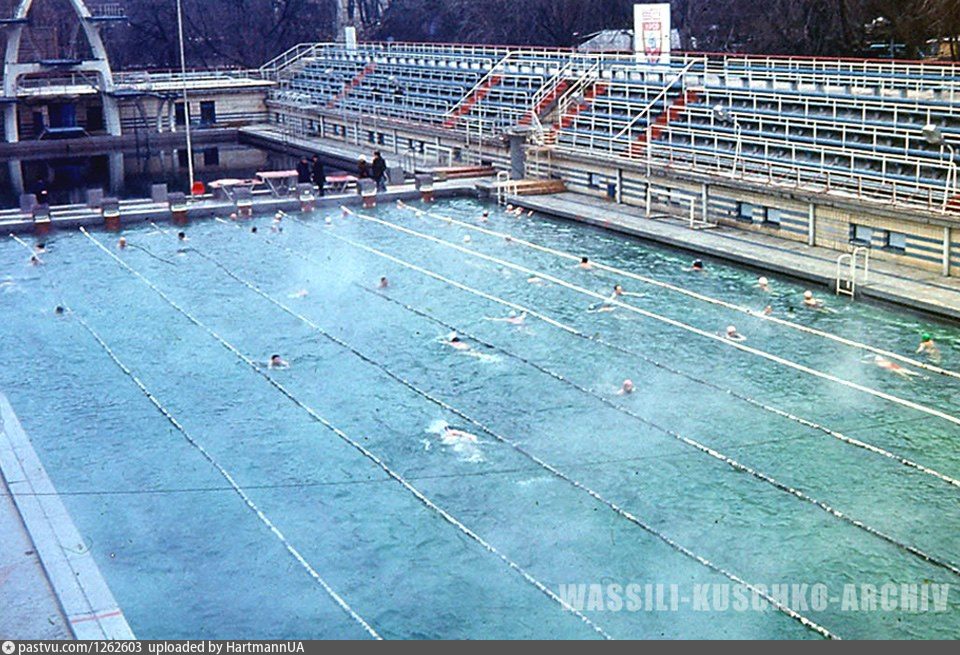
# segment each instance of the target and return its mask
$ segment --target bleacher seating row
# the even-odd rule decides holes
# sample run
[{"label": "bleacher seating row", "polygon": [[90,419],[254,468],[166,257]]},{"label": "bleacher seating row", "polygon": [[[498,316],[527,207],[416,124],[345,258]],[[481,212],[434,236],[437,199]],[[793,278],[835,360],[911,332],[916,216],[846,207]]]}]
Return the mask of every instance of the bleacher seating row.
[{"label": "bleacher seating row", "polygon": [[[958,159],[950,160],[951,146],[960,146],[960,66],[882,61],[682,54],[667,62],[645,62],[628,55],[585,55],[562,50],[419,44],[365,43],[351,49],[339,44],[317,44],[284,61],[273,101],[340,115],[390,118],[452,130],[478,130],[490,135],[518,125],[536,125],[541,143],[572,155],[593,155],[697,169],[710,173],[726,170],[745,175],[756,173],[785,182],[807,183],[919,205],[960,210],[960,190],[956,189]],[[932,143],[923,128],[937,125],[946,143]]]}]

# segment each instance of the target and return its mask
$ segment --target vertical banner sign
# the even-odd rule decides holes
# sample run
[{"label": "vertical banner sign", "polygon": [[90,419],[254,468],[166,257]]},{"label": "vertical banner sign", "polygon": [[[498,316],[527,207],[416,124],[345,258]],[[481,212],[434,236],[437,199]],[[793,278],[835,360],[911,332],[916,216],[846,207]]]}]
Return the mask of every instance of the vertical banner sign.
[{"label": "vertical banner sign", "polygon": [[635,53],[646,61],[653,63],[669,63],[671,50],[671,5],[667,3],[639,4],[634,5],[635,13]]}]

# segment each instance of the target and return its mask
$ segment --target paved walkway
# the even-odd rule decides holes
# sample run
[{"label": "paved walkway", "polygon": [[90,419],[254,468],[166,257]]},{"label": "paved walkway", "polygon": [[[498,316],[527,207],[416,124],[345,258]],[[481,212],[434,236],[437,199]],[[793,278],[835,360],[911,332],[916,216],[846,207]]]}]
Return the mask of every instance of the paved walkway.
[{"label": "paved walkway", "polygon": [[70,639],[71,635],[64,616],[34,547],[11,496],[6,482],[0,479],[0,582],[0,638],[23,640]]},{"label": "paved walkway", "polygon": [[133,639],[134,635],[68,513],[7,399],[0,393],[0,487],[3,491],[0,503],[0,598],[0,636],[19,640],[44,638],[113,639]]},{"label": "paved walkway", "polygon": [[[647,219],[641,208],[613,204],[608,201],[574,193],[565,193],[550,196],[510,197],[511,203],[559,217],[601,226],[686,250],[701,256],[711,256],[802,279],[826,286],[832,290],[835,286],[838,251],[728,227],[705,230],[693,230],[681,219]],[[960,279],[944,277],[938,274],[887,262],[872,260],[869,284],[858,286],[858,293],[866,297],[889,302],[954,320],[960,320]]]}]

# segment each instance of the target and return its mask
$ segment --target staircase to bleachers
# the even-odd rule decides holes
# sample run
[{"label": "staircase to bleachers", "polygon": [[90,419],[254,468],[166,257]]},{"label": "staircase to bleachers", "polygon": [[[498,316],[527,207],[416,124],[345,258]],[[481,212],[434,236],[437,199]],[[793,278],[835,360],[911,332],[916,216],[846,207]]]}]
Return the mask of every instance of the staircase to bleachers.
[{"label": "staircase to bleachers", "polygon": [[351,79],[344,85],[343,90],[327,103],[327,107],[332,109],[337,107],[353,90],[363,84],[365,78],[376,70],[376,62],[371,62],[366,65]]},{"label": "staircase to bleachers", "polygon": [[443,128],[454,129],[462,116],[468,114],[473,110],[474,106],[481,102],[490,94],[492,89],[503,82],[503,76],[498,74],[491,73],[485,78],[460,102],[443,122]]},{"label": "staircase to bleachers", "polygon": [[572,93],[568,93],[568,102],[561,102],[557,112],[558,116],[552,127],[544,137],[544,142],[548,145],[555,144],[561,131],[570,127],[579,115],[589,109],[597,98],[605,94],[609,87],[606,83],[597,81],[579,85],[583,90],[582,95],[576,92],[577,86],[571,87]]},{"label": "staircase to bleachers", "polygon": [[667,96],[671,101],[667,109],[651,122],[647,130],[630,144],[629,153],[631,157],[642,157],[646,150],[648,142],[660,139],[666,128],[684,113],[689,105],[695,102],[699,98],[700,90],[694,89],[689,89],[681,93],[671,93]]}]

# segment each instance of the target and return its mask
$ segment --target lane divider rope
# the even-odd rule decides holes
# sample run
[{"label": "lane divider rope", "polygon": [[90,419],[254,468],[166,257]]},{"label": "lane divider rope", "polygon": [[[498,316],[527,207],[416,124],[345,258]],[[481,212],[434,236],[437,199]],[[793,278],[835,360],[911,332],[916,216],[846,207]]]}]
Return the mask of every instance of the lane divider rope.
[{"label": "lane divider rope", "polygon": [[[114,351],[88,322],[82,316],[71,309],[62,299],[62,294],[57,287],[61,299],[60,304],[92,338],[110,359],[136,386],[140,391],[159,412],[208,463],[212,465],[244,503],[282,544],[287,551],[301,566],[323,589],[332,600],[374,639],[381,640],[382,638],[371,625],[356,612],[329,584],[303,556],[276,525],[255,503],[245,490],[237,483],[232,474],[217,461],[196,438],[192,436],[178,420],[146,386],[134,372],[118,357]],[[31,248],[12,233],[10,236],[29,249]]]},{"label": "lane divider rope", "polygon": [[[509,447],[548,472],[578,489],[583,491],[615,512],[685,555],[693,555],[698,562],[753,591],[782,611],[791,609],[778,603],[761,588],[747,582],[678,544],[605,497],[530,452],[514,441],[500,434],[490,427],[427,391],[422,389],[381,363],[373,359],[346,342],[329,333],[317,324],[271,296],[254,284],[244,279],[214,258],[194,248],[193,252],[212,264],[232,279],[306,325],[328,340],[379,370],[391,379],[407,388],[419,396],[466,421],[497,441]],[[787,614],[799,622],[801,617]],[[740,467],[741,471],[750,472],[746,467]],[[804,623],[805,627],[813,627]]]},{"label": "lane divider rope", "polygon": [[[928,563],[960,576],[960,568],[901,541],[857,519],[851,517],[822,501],[767,474],[750,467],[715,449],[620,406],[606,398],[544,367],[518,355],[513,354],[489,344],[543,373],[599,400],[606,405],[627,415],[641,423],[705,454],[729,466],[737,472],[746,473],[754,478],[816,507],[848,524],[853,526]],[[504,436],[489,426],[412,383],[383,364],[366,355],[350,344],[329,333],[316,323],[271,296],[254,284],[242,278],[214,258],[198,250],[193,250],[197,255],[208,261],[232,279],[314,330],[328,340],[348,351],[423,398],[465,420],[501,443],[510,447],[522,455],[565,480],[570,481],[568,476],[509,438]],[[614,503],[578,482],[579,487],[586,490],[610,508],[615,509]]]},{"label": "lane divider rope", "polygon": [[[774,316],[770,316],[739,305],[690,290],[686,288],[605,264],[590,258],[591,264],[594,268],[618,275],[687,296],[691,298],[809,334],[834,341],[841,344],[866,351],[941,375],[960,379],[960,373],[926,362],[838,335]],[[432,212],[419,209],[398,200],[397,206],[421,216],[425,216],[491,236],[510,240],[515,243],[542,252],[573,261],[580,261],[581,257],[576,255],[519,238],[511,234],[488,229]]]},{"label": "lane divider rope", "polygon": [[[605,340],[597,336],[587,334],[531,308],[502,299],[449,279],[373,248],[327,231],[321,233],[353,247],[388,260],[400,266],[510,309],[525,313],[551,326],[588,341],[629,356],[635,357],[658,368],[729,396],[762,410],[827,435],[849,445],[871,452],[938,479],[960,489],[960,480],[870,443],[846,435],[838,431],[759,400],[670,366],[643,353]],[[309,263],[319,263],[315,259],[266,238],[265,242]],[[221,219],[216,219],[228,225],[240,227]],[[305,227],[312,228],[310,223],[302,223]]]},{"label": "lane divider rope", "polygon": [[313,419],[361,454],[409,492],[422,504],[501,561],[546,596],[574,615],[583,623],[605,639],[613,639],[608,633],[584,614],[572,606],[515,562],[436,503],[389,466],[378,456],[330,422],[311,407],[299,399],[283,385],[262,370],[260,366],[205,324],[184,309],[146,277],[108,249],[81,226],[80,232],[125,270],[132,274],[194,325],[204,331],[294,404],[305,412]]},{"label": "lane divider rope", "polygon": [[461,252],[468,255],[539,278],[584,295],[679,329],[756,356],[803,373],[945,420],[956,425],[960,425],[960,418],[939,410],[820,371],[807,366],[704,330],[675,319],[669,318],[610,297],[548,274],[505,260],[469,249],[453,243],[404,227],[371,216],[367,216],[344,207],[344,211],[362,220],[381,225],[390,229]]}]

